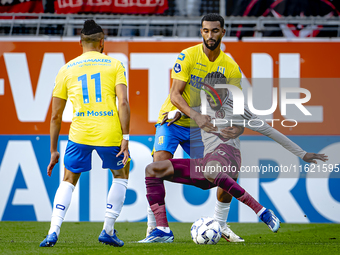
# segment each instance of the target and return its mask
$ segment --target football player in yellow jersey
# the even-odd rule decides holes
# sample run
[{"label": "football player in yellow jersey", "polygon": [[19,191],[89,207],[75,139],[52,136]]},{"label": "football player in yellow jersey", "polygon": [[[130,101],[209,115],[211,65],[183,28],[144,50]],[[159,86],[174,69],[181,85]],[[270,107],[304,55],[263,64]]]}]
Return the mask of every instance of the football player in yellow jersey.
[{"label": "football player in yellow jersey", "polygon": [[[92,20],[86,20],[81,33],[81,45],[83,49],[83,54],[69,62],[60,69],[56,79],[52,102],[52,114],[50,126],[51,152],[50,164],[47,169],[47,173],[50,177],[53,169],[59,158],[57,147],[63,112],[68,98],[73,104],[73,117],[67,146],[64,159],[65,168],[64,177],[55,195],[51,220],[51,225],[47,237],[41,242],[40,247],[52,247],[57,243],[61,225],[71,201],[72,193],[82,172],[91,171],[91,159],[92,151],[96,150],[103,162],[103,168],[109,168],[114,176],[113,181],[107,197],[107,204],[103,229],[99,237],[100,242],[115,246],[121,246],[125,244],[115,235],[114,224],[121,211],[125,198],[129,174],[130,160],[128,147],[129,135],[130,110],[127,98],[127,85],[124,66],[117,60],[102,54],[104,45],[104,34],[102,28]],[[116,105],[116,96],[118,100],[118,111]]]},{"label": "football player in yellow jersey", "polygon": [[[153,157],[154,162],[173,158],[173,155],[179,144],[189,154],[191,158],[203,158],[203,146],[200,129],[201,128],[208,132],[216,130],[210,122],[210,117],[201,114],[193,110],[192,107],[201,106],[200,94],[205,76],[211,72],[221,72],[227,79],[227,83],[241,88],[241,82],[242,74],[240,69],[236,62],[226,55],[220,48],[222,38],[225,34],[224,23],[224,18],[217,14],[207,14],[202,18],[201,25],[201,34],[203,38],[203,43],[186,49],[181,52],[178,57],[172,71],[173,84],[169,95],[162,107],[160,111],[156,129]],[[222,228],[222,235],[227,241],[234,242],[243,242],[244,240],[230,230],[226,222],[230,207],[232,196],[219,187],[217,193],[217,199],[214,218],[219,222]],[[224,129],[221,134],[225,138],[235,138],[243,132],[243,127],[230,127]],[[154,216],[150,207],[148,207],[148,222],[147,237],[155,227],[156,223]],[[180,113],[174,110],[179,109],[184,115],[178,120],[174,118],[176,114],[178,118]]]}]

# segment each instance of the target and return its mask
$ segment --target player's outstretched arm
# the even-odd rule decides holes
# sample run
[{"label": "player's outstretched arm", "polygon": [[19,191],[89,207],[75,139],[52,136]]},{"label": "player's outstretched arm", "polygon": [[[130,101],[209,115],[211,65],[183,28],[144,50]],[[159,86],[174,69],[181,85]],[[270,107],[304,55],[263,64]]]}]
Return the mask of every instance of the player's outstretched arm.
[{"label": "player's outstretched arm", "polygon": [[[116,85],[116,94],[118,98],[118,112],[123,135],[128,135],[129,133],[130,117],[130,109],[129,104],[127,98],[127,86],[124,84],[120,84]],[[121,145],[121,149],[119,153],[118,152],[117,157],[124,153],[123,164],[125,165],[129,159],[128,140],[123,139]]]},{"label": "player's outstretched arm", "polygon": [[50,149],[51,155],[50,162],[47,168],[47,172],[48,176],[51,176],[54,166],[58,163],[59,159],[59,152],[57,151],[57,147],[59,135],[61,127],[62,119],[63,112],[66,104],[66,100],[57,97],[53,97],[52,100],[52,113],[50,125],[50,144],[51,142]]},{"label": "player's outstretched arm", "polygon": [[328,156],[327,156],[324,154],[308,153],[306,153],[303,158],[303,160],[309,163],[313,163],[317,164],[317,163],[316,159],[320,160],[324,162],[328,161]]}]

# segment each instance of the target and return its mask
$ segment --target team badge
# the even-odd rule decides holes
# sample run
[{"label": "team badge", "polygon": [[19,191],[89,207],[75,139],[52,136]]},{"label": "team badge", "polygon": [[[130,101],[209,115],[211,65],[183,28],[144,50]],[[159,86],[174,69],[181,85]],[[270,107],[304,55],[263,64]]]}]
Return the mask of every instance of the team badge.
[{"label": "team badge", "polygon": [[223,73],[221,74],[225,74],[225,67],[218,66],[217,71],[218,72]]},{"label": "team badge", "polygon": [[182,72],[181,71],[181,65],[178,63],[176,63],[174,67],[175,74],[176,73]]},{"label": "team badge", "polygon": [[225,115],[225,111],[222,109],[219,110],[215,112],[215,117],[220,119],[224,119]]}]

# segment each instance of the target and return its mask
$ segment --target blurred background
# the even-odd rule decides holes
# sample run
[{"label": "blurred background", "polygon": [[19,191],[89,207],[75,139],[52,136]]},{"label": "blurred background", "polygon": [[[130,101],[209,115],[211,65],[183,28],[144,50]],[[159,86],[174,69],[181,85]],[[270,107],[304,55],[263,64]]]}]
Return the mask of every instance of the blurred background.
[{"label": "blurred background", "polygon": [[199,36],[199,21],[201,16],[208,13],[220,13],[226,20],[227,36],[242,38],[244,36],[256,37],[271,36],[298,37],[340,37],[339,19],[340,1],[336,0],[0,0],[0,13],[2,13],[0,35],[33,35],[70,36],[79,35],[83,20],[87,18],[95,18],[97,22],[105,28],[107,36],[116,36],[133,37],[137,36],[192,37]]},{"label": "blurred background", "polygon": [[[329,158],[328,164],[318,164],[320,176],[311,176],[309,165],[268,138],[248,130],[241,137],[242,166],[292,167],[288,177],[283,171],[268,173],[240,173],[239,183],[264,206],[272,209],[282,222],[340,222],[340,175],[339,171],[340,155],[339,85],[340,33],[340,0],[0,0],[0,217],[0,221],[50,221],[53,199],[64,172],[63,157],[68,138],[68,133],[73,114],[71,103],[66,105],[58,148],[62,156],[51,177],[46,176],[46,168],[50,159],[49,125],[51,116],[51,99],[56,73],[66,63],[83,53],[78,40],[85,19],[94,19],[102,26],[107,36],[105,43],[104,53],[121,61],[126,66],[131,114],[130,149],[132,160],[128,190],[120,221],[146,221],[146,204],[144,174],[145,166],[152,161],[151,153],[154,142],[155,125],[159,111],[169,92],[172,83],[170,73],[179,53],[184,49],[202,42],[199,31],[202,15],[213,12],[221,14],[225,19],[226,36],[222,39],[221,50],[236,61],[242,70],[242,86],[245,97],[249,88],[253,88],[253,101],[255,109],[265,110],[271,108],[273,88],[304,88],[311,92],[311,99],[303,105],[312,114],[306,117],[295,105],[289,105],[286,115],[282,115],[279,104],[276,111],[262,119],[276,119],[274,127],[298,144],[306,151],[327,154]],[[83,174],[74,192],[71,205],[66,216],[67,221],[103,221],[107,193],[113,178],[106,170],[102,170],[100,157],[93,151],[92,171]],[[205,191],[192,187],[166,182],[166,201],[169,221],[192,222],[202,216],[213,216],[216,197],[216,189]],[[258,222],[258,217],[247,207],[233,200],[228,222]],[[284,127],[281,123],[290,119],[297,121],[297,127]],[[187,157],[180,147],[173,156],[181,158]],[[297,98],[305,96],[296,94],[291,97]]]}]

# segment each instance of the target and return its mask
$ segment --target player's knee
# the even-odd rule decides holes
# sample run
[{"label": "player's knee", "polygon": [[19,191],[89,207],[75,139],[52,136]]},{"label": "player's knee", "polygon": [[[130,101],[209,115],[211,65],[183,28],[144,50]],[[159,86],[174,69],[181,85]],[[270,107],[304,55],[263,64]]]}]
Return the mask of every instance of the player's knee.
[{"label": "player's knee", "polygon": [[145,176],[148,177],[155,177],[154,163],[150,163],[152,164],[147,165],[145,169]]},{"label": "player's knee", "polygon": [[212,182],[216,179],[218,174],[220,173],[219,169],[221,169],[221,164],[219,162],[215,161],[211,162],[208,162],[208,163],[205,168],[204,176],[208,181]]},{"label": "player's knee", "polygon": [[204,176],[209,182],[214,182],[214,181],[217,176],[217,174],[213,172],[206,172],[205,171]]}]

